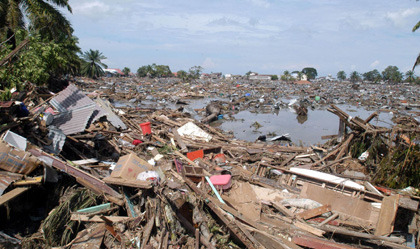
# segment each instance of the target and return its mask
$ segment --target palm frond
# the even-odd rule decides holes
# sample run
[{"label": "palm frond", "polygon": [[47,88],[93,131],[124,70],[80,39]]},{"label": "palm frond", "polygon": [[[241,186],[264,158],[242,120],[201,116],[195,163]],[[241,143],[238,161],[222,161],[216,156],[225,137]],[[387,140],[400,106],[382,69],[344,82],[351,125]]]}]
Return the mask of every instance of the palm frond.
[{"label": "palm frond", "polygon": [[420,26],[420,21],[413,27],[412,32],[415,32]]}]

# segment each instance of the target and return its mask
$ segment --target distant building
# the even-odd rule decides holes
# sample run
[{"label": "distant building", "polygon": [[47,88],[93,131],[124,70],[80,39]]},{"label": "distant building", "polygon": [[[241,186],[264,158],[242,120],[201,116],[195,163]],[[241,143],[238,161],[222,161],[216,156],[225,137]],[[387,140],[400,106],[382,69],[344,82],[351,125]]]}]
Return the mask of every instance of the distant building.
[{"label": "distant building", "polygon": [[307,80],[299,80],[301,81],[296,81],[293,83],[297,84],[301,84],[299,85],[306,84],[311,84],[311,82]]},{"label": "distant building", "polygon": [[110,68],[102,70],[104,71],[106,77],[124,76],[124,73],[119,69],[108,69]]},{"label": "distant building", "polygon": [[266,81],[271,80],[271,75],[250,75],[249,78],[249,80],[255,80]]}]

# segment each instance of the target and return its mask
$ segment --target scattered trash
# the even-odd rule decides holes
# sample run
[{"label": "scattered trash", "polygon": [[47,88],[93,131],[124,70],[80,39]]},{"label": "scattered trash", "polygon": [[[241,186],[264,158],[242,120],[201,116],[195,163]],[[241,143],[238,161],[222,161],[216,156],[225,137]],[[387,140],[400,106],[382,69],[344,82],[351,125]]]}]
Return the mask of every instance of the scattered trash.
[{"label": "scattered trash", "polygon": [[[245,81],[222,84],[218,81],[188,83],[166,79],[137,81],[123,77],[100,82],[96,85],[80,79],[57,94],[29,85],[30,94],[24,99],[0,103],[2,140],[0,148],[0,248],[40,248],[51,247],[74,248],[361,248],[418,248],[419,221],[419,121],[401,113],[418,106],[418,89],[414,87],[403,90],[393,85],[359,85],[356,90],[350,84],[314,83],[293,85],[289,83],[276,85],[252,83]],[[288,134],[278,135],[271,131],[262,136],[258,130],[265,122],[254,118],[252,127],[259,136],[255,143],[236,139],[215,126],[232,119],[232,113],[250,109],[270,112],[291,107],[303,123],[311,114],[309,110],[329,105],[327,110],[338,117],[337,127],[338,133],[326,136],[329,140],[324,145],[296,146]],[[397,125],[385,128],[370,124],[376,113],[365,119],[347,113],[334,104],[346,101],[390,107],[397,117]],[[197,108],[189,100],[212,95],[220,99]],[[165,108],[173,104],[185,107]],[[395,92],[405,96],[398,100]],[[287,141],[286,145],[278,144],[279,140]]]}]

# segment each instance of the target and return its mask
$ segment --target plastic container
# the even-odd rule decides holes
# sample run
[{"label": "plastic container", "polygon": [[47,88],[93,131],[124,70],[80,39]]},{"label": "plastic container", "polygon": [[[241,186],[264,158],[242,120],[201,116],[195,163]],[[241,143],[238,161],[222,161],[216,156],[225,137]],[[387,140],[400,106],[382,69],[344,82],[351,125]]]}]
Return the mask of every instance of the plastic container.
[{"label": "plastic container", "polygon": [[221,115],[218,115],[218,120],[224,119],[223,118],[223,114],[219,114]]},{"label": "plastic container", "polygon": [[214,175],[210,177],[210,179],[211,183],[218,189],[224,189],[222,190],[229,189],[231,186],[231,175]]},{"label": "plastic container", "polygon": [[147,123],[141,123],[140,126],[142,130],[143,135],[151,134],[151,123],[149,122],[145,122]]}]

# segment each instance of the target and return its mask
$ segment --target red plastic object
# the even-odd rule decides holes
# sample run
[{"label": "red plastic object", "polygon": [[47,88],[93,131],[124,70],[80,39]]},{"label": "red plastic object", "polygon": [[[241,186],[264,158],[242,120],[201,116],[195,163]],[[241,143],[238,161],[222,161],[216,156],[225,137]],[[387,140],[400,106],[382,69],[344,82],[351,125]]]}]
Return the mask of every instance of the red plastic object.
[{"label": "red plastic object", "polygon": [[187,158],[188,158],[192,161],[193,161],[198,158],[203,158],[204,156],[204,151],[202,150],[196,150],[198,151],[188,152],[187,154]]},{"label": "red plastic object", "polygon": [[147,123],[141,123],[140,126],[142,130],[143,135],[151,134],[151,123],[149,122],[145,122]]},{"label": "red plastic object", "polygon": [[214,175],[210,177],[210,179],[211,183],[218,189],[227,189],[231,187],[231,175]]},{"label": "red plastic object", "polygon": [[133,140],[132,144],[136,146],[137,145],[143,143],[141,140],[136,139],[134,140]]},{"label": "red plastic object", "polygon": [[224,165],[226,163],[226,159],[225,155],[221,153],[222,154],[219,154],[215,155],[213,160],[219,165]]}]

